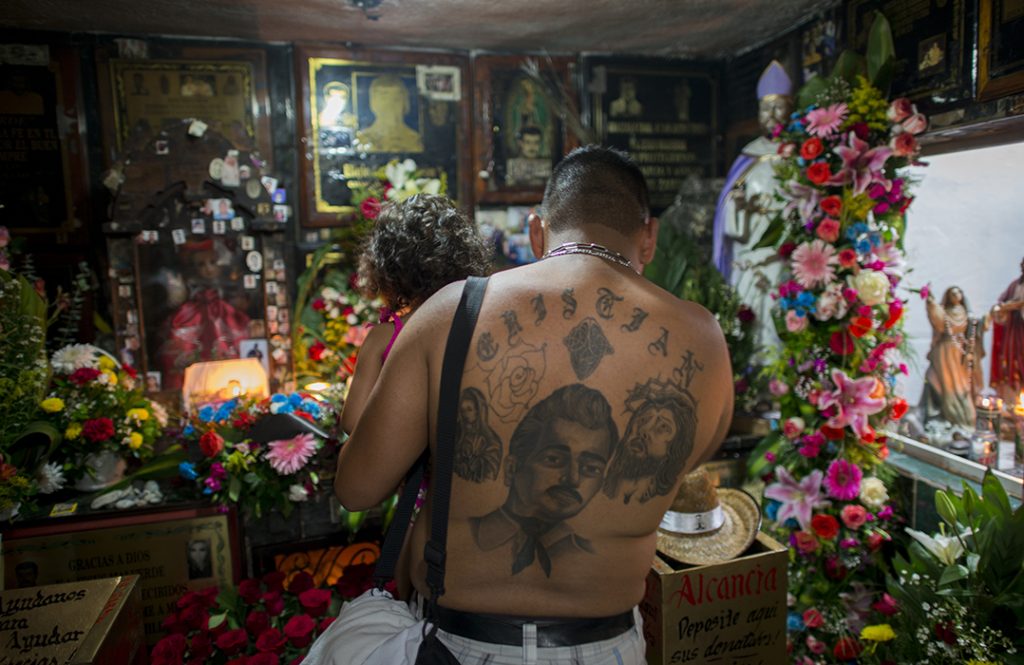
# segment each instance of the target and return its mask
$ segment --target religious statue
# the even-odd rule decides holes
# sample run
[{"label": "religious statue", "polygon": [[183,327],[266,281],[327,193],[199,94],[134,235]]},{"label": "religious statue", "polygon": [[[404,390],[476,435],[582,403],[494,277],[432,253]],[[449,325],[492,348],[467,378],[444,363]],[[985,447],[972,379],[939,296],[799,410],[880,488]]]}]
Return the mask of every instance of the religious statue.
[{"label": "religious statue", "polygon": [[1007,403],[1014,403],[1024,389],[1024,258],[1020,264],[1021,276],[1013,280],[999,298],[991,313],[995,323],[992,354],[991,384]]},{"label": "religious statue", "polygon": [[758,121],[763,135],[745,146],[730,168],[723,188],[718,198],[713,228],[713,261],[723,275],[736,289],[740,299],[750,307],[757,317],[755,337],[757,346],[764,349],[779,345],[779,341],[771,315],[773,303],[769,292],[779,280],[782,267],[776,260],[776,251],[771,248],[754,249],[769,224],[771,217],[769,210],[778,186],[774,174],[773,162],[777,157],[777,148],[770,138],[776,126],[787,121],[792,110],[792,82],[779,62],[773,60],[763,72],[757,84],[759,103]]},{"label": "religious statue", "polygon": [[981,319],[971,317],[967,302],[960,287],[952,286],[946,290],[939,305],[930,293],[926,303],[929,321],[933,330],[932,344],[928,354],[929,366],[925,376],[924,394],[922,402],[926,421],[939,418],[967,431],[973,430],[975,423],[975,400],[983,385],[980,359],[984,356],[983,335],[989,323],[987,315]]},{"label": "religious statue", "polygon": [[405,117],[410,111],[411,107],[410,93],[406,85],[399,76],[392,74],[385,74],[375,78],[369,87],[369,107],[375,118],[372,124],[356,133],[356,137],[361,149],[371,153],[384,152],[417,153],[424,152],[422,136],[418,130],[406,124]]}]

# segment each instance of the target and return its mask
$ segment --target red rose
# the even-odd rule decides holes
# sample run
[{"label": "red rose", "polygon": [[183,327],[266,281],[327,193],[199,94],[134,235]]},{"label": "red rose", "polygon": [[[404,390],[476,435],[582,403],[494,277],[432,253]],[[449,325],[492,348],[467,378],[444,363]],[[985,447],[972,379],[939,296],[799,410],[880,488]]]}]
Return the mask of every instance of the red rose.
[{"label": "red rose", "polygon": [[288,591],[292,594],[297,596],[310,589],[315,588],[315,580],[310,574],[304,571],[300,571],[294,575],[288,583]]},{"label": "red rose", "polygon": [[317,618],[325,614],[330,604],[332,595],[330,591],[325,589],[310,589],[299,594],[299,600],[306,613],[312,617]]},{"label": "red rose", "polygon": [[856,136],[860,139],[865,141],[868,140],[870,133],[870,129],[868,125],[864,122],[859,122],[854,124],[851,128]]},{"label": "red rose", "polygon": [[831,218],[824,218],[818,225],[816,229],[816,236],[829,243],[833,243],[839,238],[840,228],[840,222]]},{"label": "red rose", "polygon": [[259,610],[253,610],[247,616],[245,622],[245,627],[248,633],[254,635],[259,635],[270,626],[270,617],[265,611]]},{"label": "red rose", "polygon": [[255,418],[247,412],[244,411],[239,413],[237,418],[233,421],[232,425],[235,429],[242,430],[246,430],[256,422]]},{"label": "red rose", "polygon": [[897,601],[892,596],[884,592],[881,598],[870,606],[880,613],[886,616],[893,616],[898,612],[899,608]]},{"label": "red rose", "polygon": [[833,653],[836,658],[840,660],[851,660],[858,657],[862,649],[858,641],[854,637],[846,636],[839,639],[834,648]]},{"label": "red rose", "polygon": [[870,551],[873,552],[877,551],[881,546],[885,540],[884,536],[881,533],[873,532],[867,536],[867,544]]},{"label": "red rose", "polygon": [[259,601],[262,591],[261,586],[259,581],[254,579],[246,579],[241,581],[238,587],[238,591],[241,598],[248,604],[254,604]]},{"label": "red rose", "polygon": [[787,242],[779,246],[778,252],[779,256],[784,259],[788,258],[794,252],[796,248],[796,243],[792,242]]},{"label": "red rose", "polygon": [[848,504],[841,509],[841,519],[847,528],[853,530],[857,530],[866,523],[867,517],[867,512],[864,507],[856,504]]},{"label": "red rose", "polygon": [[122,366],[122,370],[131,378],[136,379],[138,374],[136,369],[130,365],[126,364]]},{"label": "red rose", "polygon": [[318,633],[323,633],[334,621],[337,618],[332,616],[327,616],[322,619],[319,624],[318,629]]},{"label": "red rose", "polygon": [[355,564],[345,568],[342,576],[337,583],[336,587],[339,593],[343,598],[350,599],[359,596],[373,585],[373,576],[374,566],[371,564]]},{"label": "red rose", "polygon": [[233,629],[225,632],[217,637],[215,644],[220,649],[228,656],[238,653],[248,645],[248,636],[245,630],[241,629]]},{"label": "red rose", "polygon": [[299,614],[290,618],[284,627],[284,633],[294,647],[302,649],[312,641],[312,633],[317,623],[312,618],[305,614]]},{"label": "red rose", "polygon": [[797,531],[794,535],[795,543],[798,550],[802,553],[811,553],[817,550],[819,546],[818,540],[811,533],[804,531]]},{"label": "red rose", "polygon": [[161,623],[161,629],[165,632],[173,634],[176,633],[186,633],[188,630],[187,626],[182,622],[178,614],[171,612]]},{"label": "red rose", "polygon": [[208,634],[204,632],[197,632],[192,637],[189,650],[191,658],[197,658],[205,661],[206,658],[212,654],[213,648],[212,642]]},{"label": "red rose", "polygon": [[901,398],[897,398],[893,403],[891,407],[890,416],[891,420],[899,420],[906,414],[909,409],[909,407],[905,399]]},{"label": "red rose", "polygon": [[845,430],[842,428],[833,428],[823,424],[820,428],[821,433],[829,440],[836,441],[842,440],[845,435]]},{"label": "red rose", "polygon": [[955,645],[957,640],[956,635],[954,631],[952,622],[940,622],[935,624],[934,631],[937,638],[950,645]]},{"label": "red rose", "polygon": [[284,611],[284,601],[280,592],[268,592],[263,595],[263,599],[266,610],[270,616],[278,616]]},{"label": "red rose", "polygon": [[180,618],[183,623],[191,629],[200,629],[206,626],[209,618],[209,614],[205,607],[200,604],[196,604],[185,608],[180,614]]},{"label": "red rose", "polygon": [[901,97],[893,100],[890,105],[887,111],[887,118],[892,122],[900,122],[915,112],[914,106],[909,99],[905,97]]},{"label": "red rose", "polygon": [[836,195],[831,195],[822,199],[819,205],[824,213],[832,217],[837,217],[841,213],[842,207],[842,202],[840,197]]},{"label": "red rose", "polygon": [[248,661],[247,657],[243,655],[237,658],[234,658],[227,661],[226,665],[247,665]]},{"label": "red rose", "polygon": [[326,304],[323,298],[317,298],[312,302],[311,306],[314,311],[324,311],[326,308]]},{"label": "red rose", "polygon": [[310,360],[316,361],[320,361],[327,349],[326,345],[318,339],[314,344],[310,346],[307,353]]},{"label": "red rose", "polygon": [[873,322],[871,318],[859,316],[852,319],[848,328],[850,334],[856,338],[860,338],[862,337],[873,329]]},{"label": "red rose", "polygon": [[286,574],[280,571],[275,570],[268,573],[263,576],[262,581],[268,591],[275,591],[279,592],[283,591],[283,583],[286,577]]},{"label": "red rose", "polygon": [[825,540],[832,540],[838,535],[839,529],[839,523],[834,516],[823,514],[818,514],[813,517],[811,523],[812,528],[819,537]]},{"label": "red rose", "polygon": [[893,151],[893,154],[898,157],[906,157],[913,156],[918,150],[918,144],[916,139],[912,133],[908,131],[904,131],[893,137],[890,142],[890,147]]},{"label": "red rose", "polygon": [[82,436],[94,443],[99,443],[107,440],[114,436],[115,432],[113,421],[109,418],[103,417],[86,420],[82,426]]},{"label": "red rose", "polygon": [[278,665],[280,661],[279,657],[277,653],[262,652],[248,657],[245,662],[245,665]]},{"label": "red rose", "polygon": [[746,305],[741,305],[737,313],[737,317],[740,322],[745,324],[753,322],[756,318],[756,314],[751,308]]},{"label": "red rose", "polygon": [[813,183],[820,186],[830,179],[832,175],[829,165],[825,162],[817,162],[809,167],[806,172],[807,178]]},{"label": "red rose", "polygon": [[819,138],[813,137],[803,143],[800,149],[800,154],[803,159],[810,161],[821,155],[824,149],[822,142]]},{"label": "red rose", "polygon": [[268,628],[263,631],[256,640],[256,649],[261,652],[277,654],[284,650],[287,641],[284,635],[276,628]]},{"label": "red rose", "polygon": [[852,336],[846,331],[832,333],[829,344],[833,353],[840,356],[845,356],[851,354],[854,350],[854,344]]},{"label": "red rose", "polygon": [[179,662],[183,659],[187,646],[187,641],[185,636],[181,634],[173,634],[163,638],[154,645],[151,656],[154,660],[159,659]]},{"label": "red rose", "polygon": [[853,249],[845,248],[840,251],[839,258],[840,265],[845,268],[851,268],[855,266],[857,262],[857,254]]},{"label": "red rose", "polygon": [[842,580],[848,575],[848,569],[839,561],[838,557],[833,556],[825,560],[825,574],[827,578],[836,581]]},{"label": "red rose", "polygon": [[87,367],[77,369],[68,377],[70,381],[80,387],[85,385],[99,377],[101,373],[99,370]]},{"label": "red rose", "polygon": [[810,608],[803,613],[803,621],[806,627],[811,628],[820,628],[824,623],[824,619],[820,612],[815,608]]},{"label": "red rose", "polygon": [[376,197],[369,197],[361,203],[360,208],[362,215],[367,219],[371,220],[376,218],[379,214],[381,210],[381,203]]},{"label": "red rose", "polygon": [[220,453],[224,447],[224,439],[215,432],[211,430],[204,433],[201,437],[199,443],[200,448],[204,455],[208,457],[214,457]]}]

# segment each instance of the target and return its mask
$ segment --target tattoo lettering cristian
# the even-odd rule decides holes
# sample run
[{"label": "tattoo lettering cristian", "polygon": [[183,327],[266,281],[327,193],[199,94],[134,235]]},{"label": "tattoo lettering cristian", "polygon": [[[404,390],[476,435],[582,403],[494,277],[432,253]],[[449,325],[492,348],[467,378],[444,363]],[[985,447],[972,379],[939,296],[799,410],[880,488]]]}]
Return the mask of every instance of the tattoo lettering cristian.
[{"label": "tattoo lettering cristian", "polygon": [[639,329],[641,325],[648,315],[648,313],[640,308],[635,307],[632,316],[632,320],[627,324],[622,324],[620,329],[624,332],[634,332]]},{"label": "tattoo lettering cristian", "polygon": [[535,326],[540,324],[546,317],[547,313],[544,301],[542,294],[538,294],[530,301],[536,315]]},{"label": "tattoo lettering cristian", "polygon": [[669,379],[653,378],[642,384],[637,384],[628,394],[625,404],[626,410],[630,415],[625,434],[617,447],[604,482],[603,491],[610,498],[622,497],[623,503],[628,504],[635,495],[640,503],[668,494],[674,486],[693,449],[697,423],[697,402],[688,389],[694,372],[687,373],[689,367],[698,372],[702,365],[696,364],[692,352],[687,351],[681,366],[675,369]]},{"label": "tattoo lettering cristian", "polygon": [[476,348],[478,359],[485,362],[492,360],[497,354],[499,347],[494,341],[490,332],[484,332],[478,339]]},{"label": "tattoo lettering cristian", "polygon": [[546,369],[546,345],[535,346],[521,340],[516,347],[507,349],[504,354],[486,362],[482,357],[477,369],[484,373],[489,409],[503,423],[513,423],[519,420],[535,398]]},{"label": "tattoo lettering cristian", "polygon": [[512,310],[503,312],[502,317],[508,333],[507,341],[510,347],[519,345],[519,334],[524,330],[519,323],[516,313]]},{"label": "tattoo lettering cristian", "polygon": [[496,480],[501,462],[503,445],[499,437],[489,425],[489,409],[486,399],[481,391],[476,388],[471,387],[463,390],[461,395],[456,426],[453,471],[461,478],[478,483],[488,480]]},{"label": "tattoo lettering cristian", "polygon": [[624,298],[617,295],[608,288],[603,287],[598,290],[598,298],[596,302],[597,315],[604,319],[611,319],[614,315],[612,310],[616,302],[622,302]]},{"label": "tattoo lettering cristian", "polygon": [[577,307],[577,302],[574,297],[574,291],[572,288],[568,288],[563,291],[561,298],[563,302],[563,318],[570,319],[575,314]]},{"label": "tattoo lettering cristian", "polygon": [[560,556],[574,552],[595,553],[590,541],[576,534],[566,521],[580,513],[601,488],[606,465],[618,436],[610,405],[601,393],[581,384],[571,384],[558,389],[535,405],[521,420],[513,433],[503,468],[508,494],[503,505],[490,513],[470,519],[475,544],[484,552],[507,546],[511,560],[511,574],[515,575],[537,564],[550,579],[553,565]]},{"label": "tattoo lettering cristian", "polygon": [[582,381],[594,372],[604,357],[614,352],[613,348],[607,339],[598,322],[592,317],[587,317],[570,331],[563,341],[569,352],[571,364],[578,380]]},{"label": "tattoo lettering cristian", "polygon": [[656,341],[650,343],[647,348],[649,353],[653,355],[662,355],[663,357],[667,357],[667,346],[668,330],[661,326],[661,334]]}]

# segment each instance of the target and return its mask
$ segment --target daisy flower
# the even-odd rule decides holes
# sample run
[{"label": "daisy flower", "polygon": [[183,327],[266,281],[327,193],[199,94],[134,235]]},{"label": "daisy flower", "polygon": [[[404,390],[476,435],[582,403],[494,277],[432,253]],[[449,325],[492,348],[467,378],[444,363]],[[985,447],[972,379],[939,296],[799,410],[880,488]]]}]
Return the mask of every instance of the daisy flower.
[{"label": "daisy flower", "polygon": [[80,368],[94,368],[96,364],[97,350],[94,346],[87,344],[72,344],[64,347],[55,352],[51,359],[51,364],[54,370],[63,374],[70,374]]},{"label": "daisy flower", "polygon": [[269,450],[266,454],[266,458],[274,470],[280,475],[290,475],[303,468],[316,451],[316,439],[312,434],[304,433],[291,439],[274,441],[268,444]]},{"label": "daisy flower", "polygon": [[848,109],[846,103],[839,103],[823,108],[814,109],[808,113],[805,119],[807,123],[807,130],[811,135],[819,137],[828,137],[835,133],[847,116]]},{"label": "daisy flower", "polygon": [[848,501],[858,498],[862,476],[862,472],[857,465],[844,459],[838,459],[829,464],[824,481],[825,487],[829,496],[841,500]]},{"label": "daisy flower", "polygon": [[795,280],[806,289],[810,289],[816,286],[824,286],[833,282],[835,277],[835,265],[839,262],[834,246],[819,239],[810,242],[806,242],[797,247],[791,256],[791,265]]},{"label": "daisy flower", "polygon": [[36,472],[36,479],[40,493],[49,494],[57,491],[63,488],[65,484],[65,479],[61,465],[53,462],[48,462],[41,465]]}]

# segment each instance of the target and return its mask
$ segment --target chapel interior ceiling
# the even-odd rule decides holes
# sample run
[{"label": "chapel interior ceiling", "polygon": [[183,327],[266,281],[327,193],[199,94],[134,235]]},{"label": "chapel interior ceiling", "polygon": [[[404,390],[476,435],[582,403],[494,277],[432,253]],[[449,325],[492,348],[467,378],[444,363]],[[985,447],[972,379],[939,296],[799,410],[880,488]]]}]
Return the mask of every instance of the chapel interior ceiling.
[{"label": "chapel interior ceiling", "polygon": [[[262,42],[349,42],[360,45],[455,50],[626,53],[686,57],[724,57],[757,45],[800,24],[816,12],[837,4],[832,0],[532,0],[91,0],[6,0],[0,19],[0,25],[7,28],[144,35],[223,37]],[[357,3],[379,6],[363,10]]]}]

